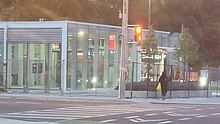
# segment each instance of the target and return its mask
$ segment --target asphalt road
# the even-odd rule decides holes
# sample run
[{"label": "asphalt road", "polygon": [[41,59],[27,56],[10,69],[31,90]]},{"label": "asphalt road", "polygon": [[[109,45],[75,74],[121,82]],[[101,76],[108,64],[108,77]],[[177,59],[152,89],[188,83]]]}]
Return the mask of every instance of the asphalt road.
[{"label": "asphalt road", "polygon": [[123,124],[137,124],[135,123],[142,124],[192,124],[220,124],[220,106],[214,105],[165,105],[163,104],[160,110],[153,110],[135,113],[123,114],[105,117],[101,117],[91,118],[87,119],[87,120],[99,122],[105,122]]},{"label": "asphalt road", "polygon": [[146,123],[153,124],[209,124],[220,124],[220,105],[192,105],[170,104],[159,104],[137,103],[132,102],[102,101],[89,100],[75,101],[59,101],[37,100],[24,100],[8,99],[0,100],[0,120],[3,119],[17,120],[29,122],[56,122],[68,124],[73,123],[73,124],[82,123],[83,120],[86,123],[108,123],[131,124],[141,123],[146,124]]}]

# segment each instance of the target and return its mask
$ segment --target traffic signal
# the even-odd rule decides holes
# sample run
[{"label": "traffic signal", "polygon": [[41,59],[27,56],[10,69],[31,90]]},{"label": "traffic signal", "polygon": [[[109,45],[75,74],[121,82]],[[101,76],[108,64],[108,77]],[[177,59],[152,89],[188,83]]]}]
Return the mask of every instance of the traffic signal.
[{"label": "traffic signal", "polygon": [[135,42],[137,42],[139,46],[140,44],[141,46],[142,40],[142,27],[140,26],[135,26],[135,27],[134,31],[135,29],[134,33],[135,31],[134,38]]}]

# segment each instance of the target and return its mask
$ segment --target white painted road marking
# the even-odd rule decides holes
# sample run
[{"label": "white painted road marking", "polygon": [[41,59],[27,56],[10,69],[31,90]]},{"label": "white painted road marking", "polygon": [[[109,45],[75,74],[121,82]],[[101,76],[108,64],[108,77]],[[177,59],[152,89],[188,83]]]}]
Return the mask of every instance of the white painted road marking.
[{"label": "white painted road marking", "polygon": [[173,123],[173,121],[165,121],[163,122],[158,123],[160,124],[164,124]]},{"label": "white painted road marking", "polygon": [[135,123],[141,122],[135,119],[129,119],[129,121],[131,121]]},{"label": "white painted road marking", "polygon": [[214,113],[210,115],[215,115],[213,116],[217,115],[220,115],[220,113]]},{"label": "white painted road marking", "polygon": [[200,111],[204,109],[195,109],[196,111]]},{"label": "white painted road marking", "polygon": [[173,111],[169,111],[167,112],[162,112],[165,114],[173,113]]},{"label": "white painted road marking", "polygon": [[154,113],[150,114],[145,114],[145,116],[151,116],[158,115],[158,113]]},{"label": "white painted road marking", "polygon": [[144,123],[149,122],[157,122],[166,121],[168,119],[158,119],[150,120],[146,120],[138,118],[137,119],[142,121],[140,122],[146,122]]},{"label": "white painted road marking", "polygon": [[201,116],[196,116],[196,118],[198,118],[209,117],[206,115],[199,115]]},{"label": "white painted road marking", "polygon": [[191,107],[183,107],[183,109],[189,109],[193,107]]},{"label": "white painted road marking", "polygon": [[143,123],[156,122],[167,121],[169,119],[157,119],[147,120],[139,118],[131,118],[133,119],[128,119],[131,121],[137,123]]},{"label": "white painted road marking", "polygon": [[129,119],[136,118],[140,116],[128,116],[130,117],[125,117],[123,118]]},{"label": "white painted road marking", "polygon": [[99,121],[102,123],[107,123],[117,121],[116,119],[109,119],[111,120],[107,120]]},{"label": "white painted road marking", "polygon": [[174,116],[174,117],[177,116],[199,116],[201,114],[180,114],[176,113],[172,113],[167,115]]},{"label": "white painted road marking", "polygon": [[177,120],[183,121],[193,119],[191,118],[182,118],[180,119]]}]

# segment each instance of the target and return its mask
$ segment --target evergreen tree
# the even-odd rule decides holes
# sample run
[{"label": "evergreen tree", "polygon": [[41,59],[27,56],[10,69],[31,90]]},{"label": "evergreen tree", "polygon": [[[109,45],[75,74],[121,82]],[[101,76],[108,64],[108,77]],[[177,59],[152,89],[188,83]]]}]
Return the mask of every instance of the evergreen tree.
[{"label": "evergreen tree", "polygon": [[157,41],[158,42],[154,33],[155,33],[155,31],[152,25],[150,27],[149,25],[149,30],[146,36],[145,35],[146,39],[143,41],[142,46],[142,50],[143,52],[141,53],[147,56],[151,56],[156,54],[158,50],[158,45]]},{"label": "evergreen tree", "polygon": [[192,36],[187,28],[185,28],[184,30],[183,28],[183,33],[180,39],[179,43],[179,47],[177,49],[175,54],[174,55],[174,59],[175,59],[181,64],[182,64],[184,70],[183,77],[185,81],[185,75],[187,71],[188,74],[188,71],[187,70],[192,67],[196,68],[200,67],[199,66],[200,61],[199,60],[201,55],[199,49],[199,45]]},{"label": "evergreen tree", "polygon": [[181,39],[180,37],[179,45],[178,49],[177,49],[175,54],[174,57],[179,63],[184,64],[189,64],[187,65],[193,66],[197,65],[201,55],[199,51],[199,45],[195,40],[188,30],[188,29],[185,28],[183,32]]},{"label": "evergreen tree", "polygon": [[[145,60],[147,63],[147,86],[149,86],[149,82],[150,82],[149,78],[151,61],[153,60],[154,62],[155,56],[157,53],[158,55],[158,50],[157,41],[156,37],[154,33],[155,32],[153,26],[151,26],[153,25],[149,26],[149,30],[146,36],[144,37],[146,37],[142,44],[142,50],[141,55],[144,61],[145,58],[147,60]],[[148,95],[148,92],[147,93]]]}]

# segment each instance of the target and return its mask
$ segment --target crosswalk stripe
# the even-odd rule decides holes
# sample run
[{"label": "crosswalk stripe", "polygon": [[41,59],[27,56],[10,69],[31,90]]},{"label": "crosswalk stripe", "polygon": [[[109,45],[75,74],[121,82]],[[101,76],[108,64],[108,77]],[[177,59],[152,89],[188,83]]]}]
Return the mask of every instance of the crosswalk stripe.
[{"label": "crosswalk stripe", "polygon": [[173,123],[173,121],[165,121],[163,122],[158,123],[160,124],[164,124]]},{"label": "crosswalk stripe", "polygon": [[182,118],[180,119],[177,120],[183,121],[193,119],[191,118]]},{"label": "crosswalk stripe", "polygon": [[210,115],[215,115],[213,116],[217,115],[220,115],[220,113],[214,113]]},{"label": "crosswalk stripe", "polygon": [[164,114],[168,114],[173,113],[173,111],[169,111],[167,112],[163,112]]},{"label": "crosswalk stripe", "polygon": [[145,116],[151,116],[158,115],[158,113],[154,113],[150,114],[145,114]]},{"label": "crosswalk stripe", "polygon": [[141,122],[135,119],[128,119],[131,121],[135,123]]},{"label": "crosswalk stripe", "polygon": [[[30,113],[32,114],[26,114],[22,113],[20,114],[6,114],[4,115],[18,116],[27,116],[25,117],[29,116],[33,116],[44,117],[70,117],[71,118],[75,116],[73,115],[69,115],[71,114],[67,115],[55,114],[51,115],[45,114],[34,114]],[[91,115],[92,116],[87,116],[89,117],[93,116]]]},{"label": "crosswalk stripe", "polygon": [[117,121],[116,119],[109,119],[111,120],[107,120],[99,121],[102,123],[107,123]]},{"label": "crosswalk stripe", "polygon": [[204,109],[202,109],[195,109],[195,111],[200,111]]},{"label": "crosswalk stripe", "polygon": [[125,117],[123,118],[129,119],[136,118],[140,116],[128,116],[130,117]]},{"label": "crosswalk stripe", "polygon": [[201,116],[196,116],[196,118],[198,118],[209,117],[206,115],[199,115]]}]

